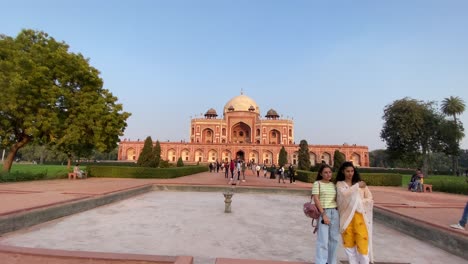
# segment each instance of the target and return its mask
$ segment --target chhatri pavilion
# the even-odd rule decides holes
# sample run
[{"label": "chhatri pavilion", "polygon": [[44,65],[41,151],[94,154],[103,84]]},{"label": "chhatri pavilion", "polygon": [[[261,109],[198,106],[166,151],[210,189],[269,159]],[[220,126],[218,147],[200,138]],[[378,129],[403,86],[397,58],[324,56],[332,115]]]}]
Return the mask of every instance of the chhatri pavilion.
[{"label": "chhatri pavilion", "polygon": [[[260,108],[253,99],[241,93],[227,102],[223,109],[223,117],[219,118],[215,109],[211,108],[205,113],[204,118],[191,118],[190,137],[190,142],[160,142],[162,159],[175,163],[180,156],[185,163],[205,163],[229,160],[239,158],[244,160],[268,165],[277,163],[281,147],[284,146],[288,154],[288,162],[296,165],[298,161],[298,154],[299,144],[296,144],[294,137],[294,124],[292,120],[280,118],[279,114],[273,109],[268,110],[265,116],[261,116]],[[322,162],[332,165],[334,152],[338,150],[345,156],[346,160],[351,160],[356,166],[369,166],[368,146],[361,146],[345,144],[341,145],[308,145],[311,165]],[[125,139],[119,144],[118,159],[124,161],[134,161],[138,159],[145,141],[134,141]]]}]

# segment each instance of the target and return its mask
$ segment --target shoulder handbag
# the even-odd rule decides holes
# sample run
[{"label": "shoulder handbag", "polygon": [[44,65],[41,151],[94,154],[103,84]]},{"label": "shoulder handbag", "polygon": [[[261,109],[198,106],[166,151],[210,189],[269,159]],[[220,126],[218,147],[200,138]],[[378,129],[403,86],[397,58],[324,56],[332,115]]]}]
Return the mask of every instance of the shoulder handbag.
[{"label": "shoulder handbag", "polygon": [[[314,220],[317,222],[321,214],[319,210],[315,204],[313,198],[312,200],[312,196],[310,202],[308,202],[304,203],[303,208],[304,213],[307,217],[312,218],[312,226],[314,226]],[[319,196],[320,194],[320,183],[318,183],[319,185]]]}]

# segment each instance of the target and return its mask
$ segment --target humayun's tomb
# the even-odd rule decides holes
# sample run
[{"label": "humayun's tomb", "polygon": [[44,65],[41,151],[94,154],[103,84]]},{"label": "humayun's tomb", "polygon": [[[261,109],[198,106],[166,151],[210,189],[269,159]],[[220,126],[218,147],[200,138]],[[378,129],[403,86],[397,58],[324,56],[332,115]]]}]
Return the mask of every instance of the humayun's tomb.
[{"label": "humayun's tomb", "polygon": [[[263,119],[260,114],[260,109],[254,100],[241,93],[241,95],[234,97],[225,104],[222,118],[218,118],[217,111],[211,108],[205,113],[204,118],[191,118],[190,137],[190,142],[160,142],[162,159],[175,163],[180,156],[185,163],[204,163],[229,160],[233,158],[240,158],[244,160],[268,164],[277,163],[281,147],[284,146],[288,154],[288,161],[296,166],[298,159],[298,152],[299,146],[294,139],[294,125],[291,119],[282,119],[274,109],[270,109]],[[310,160],[312,165],[322,161],[332,165],[334,152],[338,150],[345,156],[346,160],[351,160],[355,165],[369,167],[368,146],[344,145],[309,145]],[[137,160],[144,145],[144,141],[135,141],[124,139],[119,145],[118,156],[119,160],[133,161]]]}]

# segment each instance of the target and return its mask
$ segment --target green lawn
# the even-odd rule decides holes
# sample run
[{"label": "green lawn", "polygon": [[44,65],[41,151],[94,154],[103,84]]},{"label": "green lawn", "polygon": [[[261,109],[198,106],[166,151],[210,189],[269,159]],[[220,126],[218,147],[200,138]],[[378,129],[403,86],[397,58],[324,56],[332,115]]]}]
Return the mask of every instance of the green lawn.
[{"label": "green lawn", "polygon": [[[49,165],[27,164],[20,164],[14,163],[12,166],[10,173],[19,173],[36,174],[45,173],[46,175],[46,179],[66,178],[69,171],[66,165]],[[0,164],[0,169],[4,167]],[[85,168],[86,167],[79,167],[84,170]],[[72,169],[71,167],[70,172]]]},{"label": "green lawn", "polygon": [[[451,193],[466,194],[468,193],[468,177],[463,176],[441,175],[432,175],[424,178],[424,184],[433,184],[433,191],[447,192]],[[407,187],[412,175],[403,175],[402,180],[402,186]]]}]

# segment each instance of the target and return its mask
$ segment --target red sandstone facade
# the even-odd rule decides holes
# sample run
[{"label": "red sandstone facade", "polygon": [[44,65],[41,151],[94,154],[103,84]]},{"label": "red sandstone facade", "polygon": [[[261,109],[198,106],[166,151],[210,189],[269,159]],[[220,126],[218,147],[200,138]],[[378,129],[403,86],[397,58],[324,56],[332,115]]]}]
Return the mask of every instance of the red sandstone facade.
[{"label": "red sandstone facade", "polygon": [[[229,160],[235,158],[268,164],[277,163],[281,147],[284,146],[288,154],[288,161],[293,164],[297,164],[299,145],[294,142],[294,125],[291,119],[280,119],[278,113],[271,108],[262,119],[260,115],[260,110],[255,101],[242,94],[233,98],[223,107],[223,118],[218,118],[215,109],[209,109],[206,113],[204,118],[195,118],[191,120],[190,137],[190,142],[160,142],[162,158],[171,162],[176,162],[180,156],[185,163],[194,163],[199,162],[204,163]],[[310,160],[312,165],[322,161],[332,165],[335,150],[339,150],[349,160],[359,166],[369,166],[368,146],[345,145],[309,145]],[[119,145],[118,159],[129,161],[137,160],[142,150],[144,141],[132,141],[124,139]]]}]

